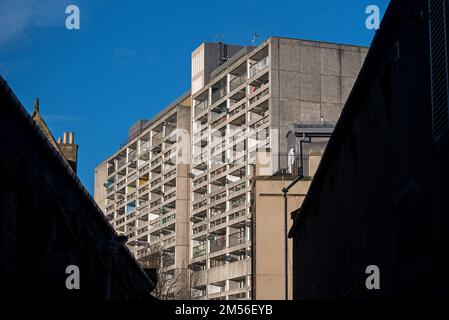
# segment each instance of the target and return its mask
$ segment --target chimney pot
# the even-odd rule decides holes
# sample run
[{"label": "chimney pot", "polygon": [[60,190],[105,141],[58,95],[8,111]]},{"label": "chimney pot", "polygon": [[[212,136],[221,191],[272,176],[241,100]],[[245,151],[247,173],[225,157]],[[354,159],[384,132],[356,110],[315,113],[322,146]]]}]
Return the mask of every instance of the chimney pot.
[{"label": "chimney pot", "polygon": [[72,130],[69,134],[69,144],[73,144],[74,142],[74,133]]},{"label": "chimney pot", "polygon": [[66,144],[67,142],[67,132],[64,132],[63,135],[63,144]]}]

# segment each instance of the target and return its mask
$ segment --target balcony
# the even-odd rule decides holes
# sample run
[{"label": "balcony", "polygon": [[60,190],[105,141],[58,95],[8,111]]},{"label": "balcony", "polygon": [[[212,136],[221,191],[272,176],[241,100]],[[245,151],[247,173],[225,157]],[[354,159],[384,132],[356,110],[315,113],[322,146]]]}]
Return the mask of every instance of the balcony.
[{"label": "balcony", "polygon": [[152,140],[152,145],[155,146],[159,145],[162,141],[162,132],[158,132],[157,134],[153,135]]},{"label": "balcony", "polygon": [[146,192],[150,189],[150,184],[149,186],[148,181],[146,184],[139,186],[139,195],[140,195]]},{"label": "balcony", "polygon": [[192,258],[194,259],[205,255],[206,253],[207,247],[206,243],[204,243],[193,247],[192,254]]},{"label": "balcony", "polygon": [[193,181],[193,187],[195,187],[208,180],[208,177],[206,173],[205,175]]},{"label": "balcony", "polygon": [[244,244],[246,241],[246,235],[245,231],[240,231],[229,235],[229,247],[238,246],[236,245]]},{"label": "balcony", "polygon": [[231,110],[229,113],[229,119],[232,120],[233,120],[232,118],[241,112],[245,110],[246,106],[245,104],[241,104],[240,106],[236,108]]},{"label": "balcony", "polygon": [[192,234],[195,235],[204,231],[207,230],[207,223],[204,224],[198,227],[192,229]]},{"label": "balcony", "polygon": [[118,170],[125,166],[126,164],[126,158],[123,158],[117,161],[117,170]]},{"label": "balcony", "polygon": [[152,209],[158,207],[160,204],[161,206],[161,199],[159,199],[155,201],[150,203],[150,209]]},{"label": "balcony", "polygon": [[202,208],[203,207],[207,206],[208,205],[208,201],[209,200],[205,199],[200,202],[193,205],[193,211],[195,211]]},{"label": "balcony", "polygon": [[227,221],[225,216],[221,218],[217,219],[210,222],[210,227],[211,229],[216,227],[219,226]]},{"label": "balcony", "polygon": [[208,128],[207,127],[202,129],[201,130],[201,131],[195,134],[194,137],[194,142],[196,142],[201,139],[201,140],[206,137],[208,132]]},{"label": "balcony", "polygon": [[162,258],[162,264],[164,268],[169,267],[175,264],[175,257],[174,253],[172,254],[168,254],[167,252]]},{"label": "balcony", "polygon": [[238,211],[234,213],[231,213],[229,216],[229,221],[237,219],[243,217],[247,215],[247,210],[245,209]]},{"label": "balcony", "polygon": [[157,158],[152,161],[151,162],[150,166],[152,167],[150,168],[153,168],[158,165],[162,162],[162,156],[161,158],[160,153],[157,157]]},{"label": "balcony", "polygon": [[223,234],[221,237],[220,235],[217,239],[213,240],[210,241],[210,253],[213,253],[222,250],[226,247],[226,238]]},{"label": "balcony", "polygon": [[222,87],[220,88],[216,88],[218,89],[212,88],[213,92],[211,96],[211,105],[215,104],[218,101],[223,97],[225,96],[227,92],[226,91],[226,87]]},{"label": "balcony", "polygon": [[163,197],[163,201],[165,202],[175,197],[176,197],[176,190],[167,195]]},{"label": "balcony", "polygon": [[265,69],[268,65],[268,57],[266,57],[256,63],[250,67],[250,78],[251,78],[257,75],[261,70]]},{"label": "balcony", "polygon": [[244,84],[247,79],[247,75],[245,72],[244,74],[238,75],[231,79],[229,84],[230,86],[230,91],[232,91],[236,89],[243,84]]},{"label": "balcony", "polygon": [[262,89],[262,91],[251,98],[249,100],[249,105],[250,107],[254,104],[260,101],[264,98],[269,95],[269,90],[268,86],[264,89]]},{"label": "balcony", "polygon": [[117,190],[121,187],[125,185],[126,184],[126,180],[124,178],[126,177],[121,177],[123,178],[119,178],[123,180],[119,180],[117,183]]},{"label": "balcony", "polygon": [[176,244],[176,239],[175,237],[171,237],[165,240],[163,240],[163,245],[165,248],[170,247],[171,247]]},{"label": "balcony", "polygon": [[227,168],[227,165],[225,164],[223,165],[219,168],[215,170],[210,173],[210,179],[211,179],[225,172],[226,172]]},{"label": "balcony", "polygon": [[214,207],[210,209],[210,215],[212,217],[210,218],[215,217],[225,212],[226,210],[225,206],[224,205],[220,206],[221,205]]},{"label": "balcony", "polygon": [[215,120],[211,120],[211,129],[214,129],[219,127],[227,121],[226,113],[221,113],[217,119]]},{"label": "balcony", "polygon": [[226,191],[224,191],[214,196],[210,197],[210,202],[211,204],[221,199],[226,197]]},{"label": "balcony", "polygon": [[115,188],[116,187],[112,186],[111,187],[107,189],[107,194],[108,196],[112,194],[113,194],[114,190],[115,192]]},{"label": "balcony", "polygon": [[168,179],[176,175],[176,171],[175,169],[171,171],[166,174],[164,174],[164,179]]},{"label": "balcony", "polygon": [[129,201],[135,199],[136,195],[136,192],[135,191],[133,192],[127,196],[127,199],[126,197],[127,201]]},{"label": "balcony", "polygon": [[242,195],[244,196],[239,196],[235,198],[230,200],[230,208],[231,210],[237,208],[246,204],[246,195]]},{"label": "balcony", "polygon": [[162,179],[159,175],[159,177],[151,181],[150,186],[151,184],[151,188],[155,187],[156,186],[162,182]]},{"label": "balcony", "polygon": [[166,225],[170,224],[174,222],[176,218],[176,214],[171,214],[173,215],[170,215],[166,217],[161,219],[161,225]]},{"label": "balcony", "polygon": [[130,176],[129,174],[128,180],[127,178],[128,183],[133,182],[137,177],[137,172],[132,173]]},{"label": "balcony", "polygon": [[201,113],[208,108],[207,100],[205,100],[201,102],[194,106],[194,117],[195,117]]}]

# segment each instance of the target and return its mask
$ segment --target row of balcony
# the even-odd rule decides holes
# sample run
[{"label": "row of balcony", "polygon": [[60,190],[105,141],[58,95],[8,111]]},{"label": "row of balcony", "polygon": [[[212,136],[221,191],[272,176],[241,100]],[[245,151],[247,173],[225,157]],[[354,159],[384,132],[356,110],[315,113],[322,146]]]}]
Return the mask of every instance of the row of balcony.
[{"label": "row of balcony", "polygon": [[[246,232],[238,232],[234,233],[227,236],[224,235],[217,238],[209,241],[209,249],[209,253],[214,253],[224,249],[229,248],[246,243],[247,241]],[[192,247],[192,258],[194,259],[206,255],[208,248],[208,243],[205,242],[198,245]],[[228,239],[228,242],[225,240]]]},{"label": "row of balcony", "polygon": [[[234,76],[229,81],[229,92],[226,86],[223,82],[220,86],[210,88],[210,98],[205,99],[197,103],[194,107],[194,117],[196,117],[203,112],[208,109],[208,107],[213,105],[219,101],[228,94],[232,92],[244,84],[248,80],[246,72]],[[250,67],[249,72],[249,78],[251,79],[257,75],[268,66],[269,62],[268,57],[265,57]]]}]

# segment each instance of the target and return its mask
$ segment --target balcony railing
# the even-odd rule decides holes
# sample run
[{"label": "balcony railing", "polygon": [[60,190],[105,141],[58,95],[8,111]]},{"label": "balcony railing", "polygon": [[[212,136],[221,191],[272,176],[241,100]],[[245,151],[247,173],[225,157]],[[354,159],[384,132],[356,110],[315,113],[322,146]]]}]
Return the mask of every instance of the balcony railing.
[{"label": "balcony railing", "polygon": [[203,231],[207,230],[207,224],[203,224],[205,225],[202,225],[199,227],[192,229],[192,234],[194,235]]},{"label": "balcony railing", "polygon": [[246,107],[245,103],[244,105],[243,103],[242,105],[233,110],[229,112],[229,118],[230,118],[244,110]]},{"label": "balcony railing", "polygon": [[[220,208],[211,208],[210,213],[211,218],[219,215],[225,212],[226,210],[224,208],[218,207]],[[221,205],[220,203],[219,205]]]},{"label": "balcony railing", "polygon": [[162,160],[160,156],[159,158],[156,159],[151,162],[151,167],[153,167],[161,163]]},{"label": "balcony railing", "polygon": [[229,188],[229,190],[230,194],[240,191],[246,188],[246,182],[239,184],[235,186]]},{"label": "balcony railing", "polygon": [[168,224],[170,222],[175,220],[176,218],[176,214],[173,214],[169,216],[164,218],[161,220],[161,224]]},{"label": "balcony railing", "polygon": [[226,197],[226,191],[222,192],[214,196],[210,197],[210,203],[212,203],[221,199],[225,197]]},{"label": "balcony railing", "polygon": [[151,181],[151,187],[153,187],[160,183],[162,180],[162,179],[160,176],[159,178],[155,179],[157,180]]},{"label": "balcony railing", "polygon": [[160,132],[156,134],[152,137],[152,145],[155,146],[156,146],[161,143],[162,139],[162,132]]},{"label": "balcony railing", "polygon": [[244,209],[229,215],[229,220],[233,220],[241,217],[246,216],[247,212],[246,213],[246,209]]},{"label": "balcony railing", "polygon": [[202,256],[206,254],[206,248],[207,250],[206,243],[204,243],[193,247],[193,258],[196,258]]},{"label": "balcony railing", "polygon": [[219,238],[214,240],[210,241],[210,252],[212,253],[216,252],[225,248],[226,244],[226,237],[224,236],[220,236]]},{"label": "balcony railing", "polygon": [[245,82],[247,78],[247,74],[245,72],[244,74],[237,76],[231,80],[230,81],[230,91],[232,91],[234,90]]},{"label": "balcony railing", "polygon": [[231,209],[235,209],[236,208],[246,204],[246,197],[244,196],[237,199],[233,200],[230,201],[230,207]]},{"label": "balcony railing", "polygon": [[130,182],[135,179],[137,178],[137,172],[135,172],[131,174],[128,178],[128,182]]},{"label": "balcony railing", "polygon": [[147,141],[143,143],[140,146],[140,154],[144,153],[149,150],[150,146],[150,141]]},{"label": "balcony railing", "polygon": [[175,175],[176,174],[176,170],[173,170],[168,173],[164,175],[164,179],[167,179]]},{"label": "balcony railing", "polygon": [[208,179],[207,175],[204,176],[198,179],[193,181],[193,185],[194,187],[202,183],[203,182],[207,181]]},{"label": "balcony railing", "polygon": [[226,89],[227,88],[223,87],[216,90],[216,91],[212,93],[211,98],[211,104],[213,104],[219,100],[226,95]]},{"label": "balcony railing", "polygon": [[266,89],[255,96],[249,100],[249,105],[251,105],[260,100],[269,94],[269,88]]},{"label": "balcony railing", "polygon": [[253,77],[263,69],[267,66],[268,66],[268,57],[266,57],[264,58],[250,67],[250,77]]},{"label": "balcony railing", "polygon": [[176,191],[173,191],[173,192],[163,197],[163,200],[166,201],[167,201],[175,197],[176,195]]},{"label": "balcony railing", "polygon": [[176,238],[174,237],[172,237],[163,241],[163,245],[166,246],[170,245],[170,244],[175,242]]},{"label": "balcony railing", "polygon": [[163,267],[167,267],[171,266],[175,264],[175,256],[173,255],[167,255],[162,258],[162,263]]},{"label": "balcony railing", "polygon": [[203,207],[207,205],[208,203],[207,199],[204,200],[198,203],[193,205],[193,210],[196,210]]},{"label": "balcony railing", "polygon": [[210,173],[210,177],[212,178],[226,171],[227,170],[227,166],[225,164],[224,166]]},{"label": "balcony railing", "polygon": [[147,184],[141,188],[138,192],[140,194],[142,194],[149,190],[149,186],[150,188],[149,184]]},{"label": "balcony railing", "polygon": [[117,170],[123,167],[126,163],[126,158],[122,158],[122,159],[117,161]]},{"label": "balcony railing", "polygon": [[155,201],[151,203],[150,204],[150,209],[151,209],[160,205],[162,201],[160,200],[162,199],[160,199]]},{"label": "balcony railing", "polygon": [[148,165],[150,164],[146,164],[145,166],[139,169],[139,174],[141,174],[148,170],[150,166]]},{"label": "balcony railing", "polygon": [[226,112],[222,112],[216,119],[218,120],[211,120],[214,122],[211,125],[211,127],[212,129],[217,127],[224,123],[225,122],[227,118],[226,117]]},{"label": "balcony railing", "polygon": [[239,231],[239,232],[229,235],[229,245],[230,247],[242,244],[246,242],[246,233],[243,231]]},{"label": "balcony railing", "polygon": [[194,116],[196,116],[207,108],[208,105],[207,104],[208,101],[206,100],[202,102],[201,102],[194,106]]}]

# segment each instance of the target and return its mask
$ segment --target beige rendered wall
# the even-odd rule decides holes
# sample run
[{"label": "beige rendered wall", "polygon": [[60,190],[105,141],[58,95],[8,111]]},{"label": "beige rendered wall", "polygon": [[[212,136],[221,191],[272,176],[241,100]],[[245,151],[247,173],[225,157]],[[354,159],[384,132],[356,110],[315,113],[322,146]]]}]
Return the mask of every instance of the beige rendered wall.
[{"label": "beige rendered wall", "polygon": [[[253,276],[254,286],[253,298],[257,300],[269,299],[270,300],[281,300],[285,299],[284,278],[285,273],[284,270],[284,239],[285,235],[284,222],[284,202],[281,190],[292,181],[293,177],[283,177],[290,180],[281,180],[282,177],[258,177],[254,182],[255,209],[253,208],[253,217],[255,225],[253,234],[254,248],[254,265]],[[309,187],[311,180],[304,180],[299,182],[289,191],[288,198],[288,230],[291,226],[290,213],[300,206]],[[291,276],[292,260],[291,252],[292,246],[291,239],[289,239],[289,256],[288,260],[289,274],[289,299],[292,299],[292,280]]]}]

